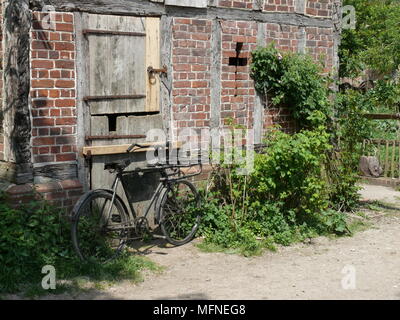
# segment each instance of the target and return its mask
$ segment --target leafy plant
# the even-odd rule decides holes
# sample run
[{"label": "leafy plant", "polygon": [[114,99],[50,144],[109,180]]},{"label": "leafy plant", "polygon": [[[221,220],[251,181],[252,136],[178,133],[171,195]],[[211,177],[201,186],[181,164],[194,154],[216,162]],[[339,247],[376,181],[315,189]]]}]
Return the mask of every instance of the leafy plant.
[{"label": "leafy plant", "polygon": [[[48,293],[40,287],[43,274],[41,274],[42,267],[46,265],[53,265],[56,270],[57,279],[63,280],[86,276],[95,281],[114,281],[120,279],[127,279],[136,281],[140,279],[140,269],[156,269],[155,265],[148,260],[130,255],[124,254],[113,262],[107,264],[83,263],[77,257],[72,247],[70,236],[70,225],[67,219],[61,214],[59,209],[54,208],[45,202],[35,201],[28,205],[17,208],[13,208],[8,205],[4,194],[0,194],[0,264],[2,268],[0,275],[0,293],[27,292],[38,294]],[[65,286],[58,284],[60,288]]]},{"label": "leafy plant", "polygon": [[330,209],[330,195],[326,180],[322,179],[326,157],[326,153],[331,147],[329,143],[329,136],[322,127],[314,131],[305,130],[293,135],[288,134],[278,131],[272,131],[266,140],[267,146],[265,154],[255,154],[254,170],[249,176],[237,175],[238,166],[219,166],[215,169],[210,189],[205,192],[206,201],[203,210],[204,214],[201,231],[207,244],[222,248],[233,248],[246,255],[259,252],[264,247],[272,248],[274,243],[285,245],[321,234],[331,233],[346,234],[345,214]]},{"label": "leafy plant", "polygon": [[300,128],[312,129],[326,123],[326,121],[331,115],[331,106],[329,100],[328,78],[322,75],[322,68],[320,64],[315,63],[309,55],[289,52],[282,52],[278,51],[272,42],[267,48],[259,48],[252,52],[252,56],[251,75],[255,82],[255,87],[257,91],[266,97],[267,103],[276,107],[286,107],[292,110],[292,114],[299,124]]},{"label": "leafy plant", "polygon": [[340,58],[340,76],[354,78],[358,76],[365,70],[372,70],[379,74],[392,76],[399,70],[400,62],[400,36],[399,32],[400,22],[400,1],[396,0],[345,0],[342,5],[351,5],[355,7],[356,17],[356,29],[343,29],[339,54]]}]

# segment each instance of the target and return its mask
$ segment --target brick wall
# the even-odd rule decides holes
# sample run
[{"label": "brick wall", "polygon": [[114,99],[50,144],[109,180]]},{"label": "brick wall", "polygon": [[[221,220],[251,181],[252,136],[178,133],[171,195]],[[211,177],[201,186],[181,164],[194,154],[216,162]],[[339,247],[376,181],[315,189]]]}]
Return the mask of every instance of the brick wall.
[{"label": "brick wall", "polygon": [[6,190],[9,197],[11,206],[18,206],[22,204],[27,203],[33,200],[45,200],[49,203],[59,208],[67,213],[69,213],[82,194],[82,186],[78,180],[66,180],[58,182],[53,182],[45,184],[35,184],[13,185]]},{"label": "brick wall", "polygon": [[[229,119],[233,119],[237,125],[241,125],[249,129],[253,127],[253,116],[255,97],[254,81],[250,78],[250,72],[249,68],[250,64],[251,52],[257,48],[257,23],[245,21],[224,21],[221,23],[222,31],[222,57],[221,90],[221,125],[230,123]],[[231,60],[238,58],[247,60],[242,60],[244,65],[234,65]]]},{"label": "brick wall", "polygon": [[[31,80],[30,105],[32,120],[32,159],[33,165],[46,165],[76,162],[77,156],[76,134],[77,130],[76,105],[76,82],[74,16],[70,13],[52,13],[51,22],[47,17],[48,13],[33,12],[33,20],[31,34],[31,57],[30,61],[31,73]],[[71,180],[55,181],[43,184],[34,184],[12,185],[7,190],[12,205],[19,205],[36,198],[41,198],[69,212],[83,191],[81,183],[77,180]]]},{"label": "brick wall", "polygon": [[67,13],[60,13],[54,14],[54,28],[48,29],[46,24],[41,22],[45,14],[41,13],[34,13],[31,49],[31,70],[32,126],[32,142],[33,164],[54,162],[75,161],[77,149],[76,144],[76,108],[75,53],[73,14]]},{"label": "brick wall", "polygon": [[333,4],[334,0],[307,0],[306,3],[305,13],[308,15],[322,17],[331,17],[333,13]]},{"label": "brick wall", "polygon": [[334,63],[333,58],[334,37],[332,29],[324,28],[308,27],[304,30],[306,30],[306,52],[313,56],[316,61],[322,61],[324,65],[324,71],[327,73],[331,71]]},{"label": "brick wall", "polygon": [[172,48],[173,78],[173,94],[172,116],[175,138],[178,134],[181,136],[195,136],[182,130],[190,128],[196,130],[201,130],[210,126],[210,107],[211,49],[211,21],[181,18],[176,18],[173,23]]},{"label": "brick wall", "polygon": [[[294,12],[295,0],[261,0],[259,3],[263,11],[278,12]],[[234,8],[241,9],[250,9],[248,10],[255,9],[253,0],[219,0],[218,5],[220,7]]]},{"label": "brick wall", "polygon": [[[55,21],[50,29],[42,22],[46,14],[34,12],[33,17],[31,52],[31,97],[32,129],[32,160],[34,165],[76,163],[77,157],[76,65],[75,60],[76,54],[73,13],[55,13],[53,17]],[[188,129],[199,131],[210,128],[211,120],[211,74],[213,66],[212,37],[212,21],[207,19],[185,18],[173,18],[172,31],[172,69],[173,83],[172,87],[171,126],[174,137]],[[249,68],[251,61],[251,51],[255,49],[259,39],[257,22],[247,21],[221,21],[221,67],[220,126],[229,126],[233,118],[234,123],[252,129],[256,95],[253,82],[249,74]],[[42,185],[29,185],[15,186],[8,190],[18,204],[32,196],[32,190],[36,190],[46,199],[64,208],[70,208],[83,190],[78,180],[69,180],[65,182],[53,182]],[[325,70],[327,73],[333,67],[333,35],[330,29],[306,27],[305,32],[305,50],[313,55],[316,60],[324,56]],[[301,36],[299,27],[280,24],[266,23],[264,32],[266,44],[274,41],[281,50],[298,51]],[[296,127],[288,109],[264,108],[264,130],[278,123],[285,131],[292,131]],[[323,17],[331,15],[333,0],[310,1],[306,3],[305,14]],[[264,0],[263,11],[294,12],[295,0]],[[247,10],[253,9],[254,0],[219,0],[217,6]],[[2,158],[2,138],[0,134],[0,161]],[[184,135],[191,139],[192,134],[186,131]]]},{"label": "brick wall", "polygon": [[[173,26],[173,100],[172,113],[174,136],[187,127],[198,131],[209,127],[211,115],[210,111],[211,21],[180,18],[175,18]],[[221,21],[221,37],[222,41],[221,64],[221,96],[220,127],[229,126],[233,123],[251,129],[254,123],[253,114],[256,94],[253,81],[250,76],[251,52],[257,47],[258,27],[257,22],[241,21]],[[298,52],[300,39],[305,41],[304,50],[313,56],[316,61],[323,61],[325,68],[325,73],[331,71],[333,66],[333,47],[334,43],[332,30],[325,28],[304,28],[305,40],[298,26],[270,23],[266,23],[264,32],[266,45],[273,41],[280,50]],[[264,108],[264,131],[274,125],[279,125],[285,132],[292,132],[296,129],[296,125],[288,109],[272,108]],[[245,65],[232,65],[232,58],[247,59]],[[239,42],[240,46],[239,56],[237,52]],[[293,4],[289,1],[285,4]]]},{"label": "brick wall", "polygon": [[295,0],[264,0],[264,11],[277,12],[294,12],[295,8],[294,6],[295,4]]},{"label": "brick wall", "polygon": [[244,9],[253,9],[253,0],[219,0],[218,5],[218,6],[223,7],[233,8]]},{"label": "brick wall", "polygon": [[[288,51],[297,52],[299,43],[299,28],[296,26],[273,24],[275,23],[267,23],[265,26],[266,43],[267,45],[274,42],[277,48],[281,50]],[[273,108],[269,107],[264,109],[264,130],[266,130],[272,126],[276,125],[286,132],[293,132],[296,128],[295,122],[291,116],[290,110],[282,108]]]}]

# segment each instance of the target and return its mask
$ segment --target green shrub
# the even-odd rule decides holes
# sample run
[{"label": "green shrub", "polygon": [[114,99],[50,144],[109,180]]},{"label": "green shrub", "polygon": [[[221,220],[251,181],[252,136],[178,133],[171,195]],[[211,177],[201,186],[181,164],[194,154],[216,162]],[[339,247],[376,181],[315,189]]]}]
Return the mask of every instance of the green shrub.
[{"label": "green shrub", "polygon": [[[323,133],[325,137],[324,143],[332,146],[322,151],[324,155],[324,179],[328,181],[327,192],[329,196],[330,205],[339,210],[352,210],[358,203],[358,190],[356,186],[358,179],[357,173],[360,154],[360,143],[367,131],[371,127],[361,115],[363,110],[359,104],[348,103],[357,97],[343,97],[339,95],[334,99],[330,98],[331,92],[327,86],[331,81],[328,77],[323,75],[321,66],[308,55],[288,52],[279,52],[272,43],[271,45],[265,48],[259,48],[252,53],[252,63],[251,70],[257,91],[267,97],[268,103],[276,107],[284,106],[292,110],[293,117],[297,120],[298,128]],[[377,90],[377,96],[386,96],[388,101],[393,101],[397,95],[393,93],[393,86],[389,88],[382,85],[381,90]],[[277,171],[282,173],[278,164]],[[329,132],[329,138],[324,132]],[[304,141],[298,140],[301,145]],[[389,90],[392,94],[388,95]]]},{"label": "green shrub", "polygon": [[314,62],[311,56],[297,53],[287,52],[278,52],[273,43],[265,48],[259,48],[252,52],[252,58],[251,73],[252,77],[255,81],[255,87],[258,92],[266,97],[269,104],[277,107],[282,106],[286,107],[292,110],[292,115],[297,121],[300,128],[305,128],[312,129],[320,125],[325,123],[328,118],[332,116],[331,111],[332,109],[329,100],[328,78],[322,75],[322,66]]},{"label": "green shrub", "polygon": [[293,135],[288,134],[278,131],[271,133],[267,140],[266,154],[255,154],[254,170],[249,176],[237,175],[237,167],[219,166],[213,176],[211,189],[205,194],[204,215],[201,232],[205,237],[205,241],[226,248],[238,248],[244,253],[259,252],[260,248],[275,243],[286,245],[306,238],[328,233],[345,234],[346,230],[345,215],[331,209],[329,188],[323,175],[327,152],[331,149],[329,142],[329,136],[322,127],[314,131],[305,130]]},{"label": "green shrub", "polygon": [[146,268],[154,268],[151,262],[143,259],[126,254],[108,264],[83,263],[79,261],[73,249],[70,237],[70,224],[61,214],[59,209],[54,208],[46,203],[37,201],[17,209],[11,208],[7,203],[4,195],[0,193],[0,264],[2,268],[0,275],[0,293],[9,293],[29,290],[33,287],[38,289],[34,292],[45,293],[41,288],[41,281],[44,276],[41,272],[43,266],[50,265],[55,266],[57,279],[62,280],[85,276],[93,280],[104,281],[112,281],[122,279],[139,280],[139,270]]}]

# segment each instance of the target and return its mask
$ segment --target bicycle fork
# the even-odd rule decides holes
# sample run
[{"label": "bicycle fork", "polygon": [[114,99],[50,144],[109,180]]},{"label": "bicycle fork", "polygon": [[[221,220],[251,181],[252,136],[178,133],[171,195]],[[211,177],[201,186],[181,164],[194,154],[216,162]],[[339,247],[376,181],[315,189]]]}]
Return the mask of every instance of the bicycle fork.
[{"label": "bicycle fork", "polygon": [[[113,190],[112,197],[108,210],[108,213],[104,216],[103,214],[103,223],[106,227],[108,225],[111,217],[113,205],[116,197],[116,194],[119,182],[119,178],[117,176],[112,186],[112,192]],[[102,208],[101,212],[105,213],[106,206],[108,202],[109,201],[105,201]]]}]

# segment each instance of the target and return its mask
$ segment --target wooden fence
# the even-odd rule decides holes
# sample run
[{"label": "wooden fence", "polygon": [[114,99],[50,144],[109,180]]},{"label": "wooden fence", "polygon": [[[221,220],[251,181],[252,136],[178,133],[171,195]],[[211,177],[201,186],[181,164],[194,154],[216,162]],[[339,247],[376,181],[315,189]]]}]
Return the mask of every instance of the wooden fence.
[{"label": "wooden fence", "polygon": [[381,166],[383,170],[383,176],[387,178],[400,179],[400,140],[371,139],[365,139],[363,142],[363,154],[366,156],[374,156],[378,159]]}]

